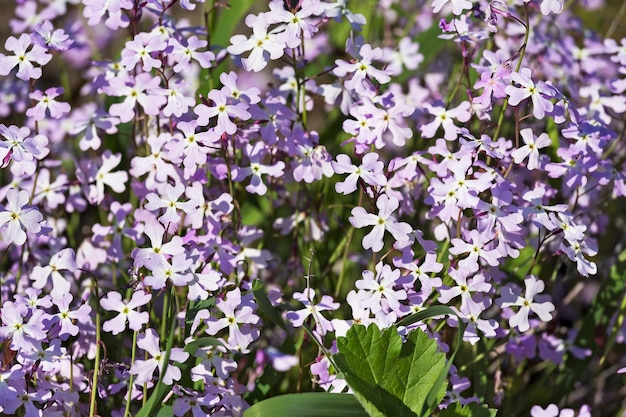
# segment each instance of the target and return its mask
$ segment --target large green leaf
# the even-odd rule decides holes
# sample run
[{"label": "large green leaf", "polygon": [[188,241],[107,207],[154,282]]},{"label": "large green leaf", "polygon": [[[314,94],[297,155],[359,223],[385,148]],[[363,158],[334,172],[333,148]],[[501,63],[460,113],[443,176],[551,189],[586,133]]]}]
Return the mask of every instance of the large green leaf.
[{"label": "large green leaf", "polygon": [[349,394],[315,393],[302,393],[298,394],[289,394],[271,398],[265,400],[252,406],[244,412],[244,417],[367,417],[367,414],[354,396]]},{"label": "large green leaf", "polygon": [[[437,344],[418,328],[410,332],[404,344],[395,326],[381,331],[374,324],[367,327],[355,325],[348,330],[346,337],[337,338],[338,353],[335,357],[335,362],[344,375],[346,381],[359,401],[371,417],[405,417],[422,416],[433,411],[426,406],[429,395],[440,379],[440,375],[446,370],[446,355],[437,351]],[[446,385],[442,384],[437,394],[439,401],[444,396]]]}]

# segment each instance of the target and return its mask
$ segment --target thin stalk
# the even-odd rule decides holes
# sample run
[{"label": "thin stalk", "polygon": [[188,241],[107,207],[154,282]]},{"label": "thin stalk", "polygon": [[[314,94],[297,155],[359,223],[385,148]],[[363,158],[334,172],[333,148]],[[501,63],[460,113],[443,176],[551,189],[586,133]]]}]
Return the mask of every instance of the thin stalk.
[{"label": "thin stalk", "polygon": [[[132,389],[135,375],[131,373],[130,377],[127,390],[128,390],[127,397],[127,402],[125,408],[124,417],[131,416],[130,411],[131,398],[132,394]],[[131,354],[131,364],[134,363],[136,356],[138,331],[133,331],[133,340]]]}]

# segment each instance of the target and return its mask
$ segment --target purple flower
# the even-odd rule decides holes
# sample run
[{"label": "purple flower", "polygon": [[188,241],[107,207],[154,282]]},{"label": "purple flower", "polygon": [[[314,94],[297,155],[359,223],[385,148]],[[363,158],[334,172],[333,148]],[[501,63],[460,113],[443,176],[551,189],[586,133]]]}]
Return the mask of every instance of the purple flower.
[{"label": "purple flower", "polygon": [[193,278],[190,272],[190,268],[194,261],[187,257],[185,253],[175,255],[171,259],[171,263],[166,259],[164,255],[156,254],[149,257],[145,262],[145,267],[151,271],[151,275],[144,278],[144,284],[158,290],[164,288],[169,280],[174,286],[186,286]]},{"label": "purple flower", "polygon": [[362,291],[366,294],[360,303],[361,308],[368,309],[374,315],[382,311],[386,313],[390,310],[400,316],[400,302],[407,299],[407,292],[403,289],[394,289],[398,284],[400,277],[400,269],[393,269],[388,265],[380,262],[375,265],[376,275],[371,271],[367,270],[362,273],[362,279],[355,282],[356,288]]},{"label": "purple flower", "polygon": [[302,42],[302,38],[311,39],[318,30],[317,26],[311,17],[321,12],[319,0],[306,0],[301,2],[301,7],[295,13],[284,8],[288,5],[281,0],[272,0],[269,5],[270,11],[267,16],[268,21],[272,23],[279,23],[284,24],[284,32],[281,33],[281,38],[285,43],[288,48],[297,48]]},{"label": "purple flower", "polygon": [[473,6],[472,2],[468,0],[434,0],[431,5],[434,13],[439,13],[444,6],[448,3],[451,3],[452,10],[455,15],[460,15],[463,11],[468,9],[471,10]]},{"label": "purple flower", "polygon": [[76,336],[79,331],[79,326],[75,324],[76,321],[83,323],[90,323],[91,319],[90,314],[92,310],[88,304],[81,304],[79,308],[72,310],[70,305],[74,297],[70,293],[66,293],[60,298],[53,298],[53,302],[57,307],[59,311],[55,316],[60,327],[58,331],[58,335],[61,340],[65,340],[71,336]]},{"label": "purple flower", "polygon": [[129,328],[135,331],[141,330],[142,326],[150,321],[148,312],[141,312],[135,311],[137,308],[147,304],[152,298],[150,294],[140,290],[133,293],[131,300],[123,303],[121,294],[115,291],[107,292],[107,297],[100,300],[100,304],[105,310],[118,312],[119,314],[113,318],[103,323],[103,330],[116,335],[125,330],[127,322]]},{"label": "purple flower", "polygon": [[[166,352],[160,350],[158,333],[153,329],[149,328],[142,334],[138,338],[137,346],[145,351],[149,354],[150,358],[146,360],[136,360],[130,368],[129,373],[137,376],[134,383],[141,384],[146,383],[151,381],[155,370],[159,368],[159,373],[163,373],[166,364],[165,359]],[[172,362],[184,363],[190,355],[182,349],[175,347],[171,349],[169,356],[170,363],[167,364],[167,368],[162,376],[162,382],[167,385],[172,385],[174,381],[178,381],[182,375],[179,367],[174,366]]]},{"label": "purple flower", "polygon": [[26,111],[26,115],[33,118],[39,122],[48,116],[58,120],[71,111],[71,107],[68,103],[55,101],[55,98],[64,93],[64,88],[53,88],[48,89],[44,92],[37,90],[29,95],[32,100],[37,101],[36,105]]},{"label": "purple flower", "polygon": [[348,155],[342,154],[337,155],[336,160],[332,162],[332,166],[336,174],[349,174],[344,181],[339,182],[334,185],[337,192],[347,195],[357,190],[357,186],[360,180],[371,186],[385,186],[387,179],[383,172],[384,166],[384,162],[378,160],[379,156],[377,153],[367,153],[362,158],[362,162],[359,166],[353,165]]},{"label": "purple flower", "polygon": [[42,267],[38,265],[33,268],[30,278],[33,280],[32,287],[38,289],[43,289],[50,279],[52,283],[50,294],[55,299],[61,298],[66,294],[70,293],[71,288],[71,284],[63,275],[60,271],[65,271],[72,272],[76,271],[77,267],[74,250],[71,248],[64,248],[53,255],[47,265]]},{"label": "purple flower", "polygon": [[245,152],[250,160],[250,167],[236,167],[233,169],[234,181],[242,181],[249,176],[251,176],[250,184],[245,187],[248,192],[263,195],[267,192],[267,187],[262,179],[262,175],[268,175],[272,177],[282,177],[285,164],[282,160],[270,165],[265,165],[261,162],[266,153],[265,146],[263,142],[258,142],[253,145],[246,143]]},{"label": "purple flower", "polygon": [[142,71],[149,72],[154,68],[161,68],[162,64],[161,60],[153,57],[152,54],[161,53],[166,50],[167,43],[158,36],[148,33],[138,33],[133,40],[127,42],[121,53],[121,57],[120,64],[128,71],[132,71],[140,61],[142,64]]},{"label": "purple flower", "polygon": [[0,327],[0,337],[5,341],[10,340],[10,346],[12,350],[18,351],[31,352],[36,350],[36,346],[47,337],[43,320],[45,313],[41,310],[35,310],[31,313],[27,306],[23,304],[17,304],[10,301],[4,301],[0,313],[2,324]]},{"label": "purple flower", "polygon": [[178,211],[181,210],[190,216],[197,211],[197,206],[192,200],[184,201],[179,201],[185,190],[184,186],[181,182],[177,182],[175,186],[167,183],[163,186],[159,194],[153,192],[146,195],[146,201],[145,208],[151,211],[157,211],[165,207],[165,212],[159,217],[159,221],[166,226],[169,222],[176,224],[182,219]]},{"label": "purple flower", "polygon": [[563,6],[564,0],[542,0],[540,7],[541,12],[543,15],[547,15],[551,13],[560,14],[563,10],[564,4]]},{"label": "purple flower", "polygon": [[120,164],[122,158],[122,154],[112,154],[108,149],[103,154],[100,166],[91,161],[77,168],[77,176],[83,186],[85,194],[91,204],[100,204],[104,198],[104,185],[109,186],[115,193],[122,193],[125,189],[125,184],[128,180],[128,174],[124,171],[118,171],[112,172],[112,169],[116,167]]},{"label": "purple flower", "polygon": [[28,205],[29,198],[27,192],[23,190],[19,190],[12,188],[7,191],[6,197],[8,202],[5,206],[0,205],[0,229],[4,243],[9,244],[14,243],[17,245],[23,245],[26,241],[26,232],[33,233],[39,233],[41,230],[41,222],[44,220],[42,214],[34,207]]},{"label": "purple flower", "polygon": [[251,326],[259,323],[260,319],[255,313],[255,305],[250,295],[242,295],[240,288],[236,288],[227,293],[225,299],[218,299],[216,306],[223,313],[224,317],[217,319],[213,313],[206,321],[207,328],[206,331],[209,335],[215,335],[224,328],[228,328],[228,344],[234,347],[244,349],[258,336],[258,330]]},{"label": "purple flower", "polygon": [[42,135],[37,135],[33,137],[28,137],[30,130],[26,127],[19,127],[12,125],[7,128],[4,124],[0,124],[0,136],[4,139],[0,141],[0,158],[2,166],[6,166],[11,158],[16,162],[30,162],[43,159],[49,153],[48,144],[48,139]]},{"label": "purple flower", "polygon": [[276,60],[283,56],[285,45],[283,40],[274,32],[268,32],[268,26],[272,23],[268,21],[266,14],[261,14],[257,16],[253,15],[248,15],[245,20],[246,25],[252,28],[253,32],[249,39],[242,35],[236,35],[230,38],[231,45],[227,49],[228,53],[235,55],[241,55],[247,51],[251,51],[247,58],[242,58],[242,63],[245,70],[256,72],[261,71],[267,64],[271,60]]},{"label": "purple flower", "polygon": [[467,269],[472,272],[478,271],[479,267],[479,260],[482,259],[492,266],[498,266],[501,255],[497,250],[488,248],[494,238],[493,231],[489,231],[481,233],[477,230],[472,230],[468,232],[470,238],[466,240],[457,238],[451,240],[452,247],[450,248],[449,252],[454,255],[468,254],[469,255],[459,261],[459,266]]},{"label": "purple flower", "polygon": [[377,69],[372,64],[374,60],[381,60],[384,51],[380,48],[372,48],[370,44],[365,44],[360,47],[358,54],[356,54],[354,62],[348,62],[344,60],[336,60],[336,66],[332,72],[339,77],[344,77],[351,73],[351,78],[345,82],[345,87],[358,93],[363,93],[368,90],[371,83],[371,79],[376,79],[379,83],[384,84],[390,82],[390,75],[391,71]]},{"label": "purple flower", "polygon": [[532,81],[530,68],[522,68],[519,73],[515,72],[511,73],[511,80],[520,86],[508,85],[505,89],[506,94],[509,95],[509,104],[516,106],[522,101],[530,97],[533,104],[533,114],[535,118],[542,119],[545,115],[545,113],[549,113],[553,111],[554,107],[549,98],[553,97],[557,94],[554,88],[542,82],[536,84]]},{"label": "purple flower", "polygon": [[179,42],[174,38],[170,38],[170,44],[173,48],[172,52],[169,55],[170,59],[176,63],[172,69],[177,73],[188,72],[192,70],[191,61],[193,59],[197,61],[202,68],[210,68],[212,65],[212,61],[215,60],[215,55],[210,51],[200,52],[199,49],[206,47],[208,43],[206,40],[199,40],[196,36],[192,36],[189,38],[184,40],[184,42]]},{"label": "purple flower", "polygon": [[237,125],[230,119],[248,120],[251,116],[247,110],[248,104],[240,102],[235,104],[231,104],[227,101],[227,97],[221,90],[213,90],[208,93],[208,98],[214,103],[210,107],[202,103],[197,105],[194,109],[194,113],[198,116],[197,122],[199,126],[207,126],[211,118],[217,116],[217,124],[213,129],[216,135],[220,136],[224,133],[232,135],[237,131]]},{"label": "purple flower", "polygon": [[385,230],[391,233],[395,240],[399,242],[409,241],[409,235],[413,230],[409,223],[398,222],[392,214],[399,206],[399,202],[397,198],[392,196],[390,197],[385,194],[383,194],[377,198],[376,204],[379,210],[379,215],[369,213],[362,207],[354,207],[351,212],[352,216],[348,219],[355,228],[360,228],[368,226],[375,226],[363,239],[362,244],[364,249],[371,249],[375,252],[379,252],[383,247],[383,238]]},{"label": "purple flower", "polygon": [[518,164],[528,157],[527,169],[532,170],[537,169],[541,167],[539,153],[539,149],[550,146],[551,141],[547,134],[542,132],[538,137],[535,137],[531,128],[525,128],[520,131],[520,134],[526,144],[513,151],[511,155],[514,161]]},{"label": "purple flower", "polygon": [[15,66],[18,66],[17,77],[25,81],[32,79],[39,79],[42,74],[41,68],[34,67],[33,62],[43,66],[51,60],[52,55],[46,53],[46,49],[36,44],[33,45],[31,38],[28,34],[22,33],[19,39],[11,36],[6,40],[5,45],[6,50],[14,53],[14,55],[6,56],[0,53],[0,75],[7,76]]},{"label": "purple flower", "polygon": [[512,285],[508,285],[502,288],[500,298],[496,300],[502,308],[517,306],[521,308],[508,320],[511,327],[517,327],[520,332],[524,332],[530,329],[528,317],[531,312],[537,314],[542,321],[547,322],[552,320],[551,312],[555,310],[554,304],[545,300],[546,296],[539,295],[545,288],[545,283],[532,275],[524,280],[526,289],[523,297]]},{"label": "purple flower", "polygon": [[55,29],[49,20],[45,20],[35,26],[33,34],[33,40],[42,47],[56,51],[65,51],[69,49],[74,45],[75,41],[71,39],[69,35],[62,29]]},{"label": "purple flower", "polygon": [[127,80],[119,77],[112,78],[109,82],[109,86],[106,89],[108,95],[120,97],[125,97],[121,103],[115,103],[110,106],[109,111],[112,116],[119,117],[120,121],[124,123],[129,122],[135,115],[135,108],[137,103],[142,107],[146,114],[151,115],[158,115],[162,105],[166,104],[165,91],[160,87],[160,79],[148,73],[141,73],[133,79],[132,77]]},{"label": "purple flower", "polygon": [[464,101],[456,107],[452,109],[447,109],[441,105],[433,106],[428,103],[424,103],[424,108],[431,114],[435,116],[435,120],[427,124],[420,127],[422,137],[426,138],[430,138],[434,137],[440,125],[444,130],[444,138],[449,141],[455,140],[458,136],[459,132],[459,128],[454,123],[453,118],[461,122],[467,122],[471,117],[470,108],[470,104],[468,101]]},{"label": "purple flower", "polygon": [[320,313],[323,311],[334,311],[338,309],[340,304],[335,302],[331,296],[323,295],[319,301],[315,301],[315,290],[308,288],[301,292],[294,292],[293,298],[303,304],[305,308],[298,310],[288,312],[286,316],[291,322],[294,327],[301,327],[306,319],[310,316],[312,316],[316,326],[316,332],[321,338],[328,332],[334,330],[331,322]]}]

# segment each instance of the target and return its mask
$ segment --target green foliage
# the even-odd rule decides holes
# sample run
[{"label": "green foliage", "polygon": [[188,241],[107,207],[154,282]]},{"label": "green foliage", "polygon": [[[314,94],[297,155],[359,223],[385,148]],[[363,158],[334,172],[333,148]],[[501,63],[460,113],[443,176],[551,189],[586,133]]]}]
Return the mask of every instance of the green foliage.
[{"label": "green foliage", "polygon": [[[427,402],[431,390],[435,387],[440,374],[445,371],[446,359],[444,354],[437,351],[437,343],[420,330],[410,332],[404,344],[395,326],[381,331],[374,325],[367,327],[357,325],[350,328],[345,338],[338,338],[337,343],[339,352],[334,359],[343,373],[348,384],[353,390],[356,396],[371,417],[395,416],[399,417],[427,415],[433,405]],[[437,393],[438,403],[445,393],[445,385]]]},{"label": "green foliage", "polygon": [[347,394],[317,393],[301,393],[299,394],[288,394],[268,399],[251,407],[244,412],[244,417],[367,417],[368,415],[353,395]]}]

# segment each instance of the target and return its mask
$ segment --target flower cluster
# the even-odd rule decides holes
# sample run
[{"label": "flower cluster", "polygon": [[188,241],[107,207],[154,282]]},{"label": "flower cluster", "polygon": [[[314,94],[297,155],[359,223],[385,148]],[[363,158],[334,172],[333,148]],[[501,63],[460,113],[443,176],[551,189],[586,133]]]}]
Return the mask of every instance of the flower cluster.
[{"label": "flower cluster", "polygon": [[[450,387],[442,405],[480,401],[520,416],[574,415],[573,406],[587,417],[593,408],[559,401],[578,388],[575,398],[599,401],[592,382],[580,388],[585,367],[598,376],[624,368],[623,272],[622,233],[626,192],[626,40],[605,39],[584,27],[563,0],[464,0],[390,1],[302,0],[242,1],[240,6],[204,0],[95,1],[91,0],[25,0],[16,2],[0,51],[0,414],[21,416],[94,415],[133,416],[153,398],[173,415],[237,416],[262,397],[286,392],[272,375],[283,372],[292,387],[340,392],[347,388],[330,359],[337,341],[353,323],[389,327],[412,314],[440,304],[456,312],[400,329],[405,333],[421,327],[447,352],[453,330],[467,343],[464,359],[450,369]],[[538,370],[559,388],[552,395],[533,392],[527,404],[518,407],[517,395]],[[245,25],[235,26],[236,7],[245,8]],[[601,404],[618,404],[619,396],[607,393]],[[596,0],[580,5],[590,9],[604,2]]]}]

